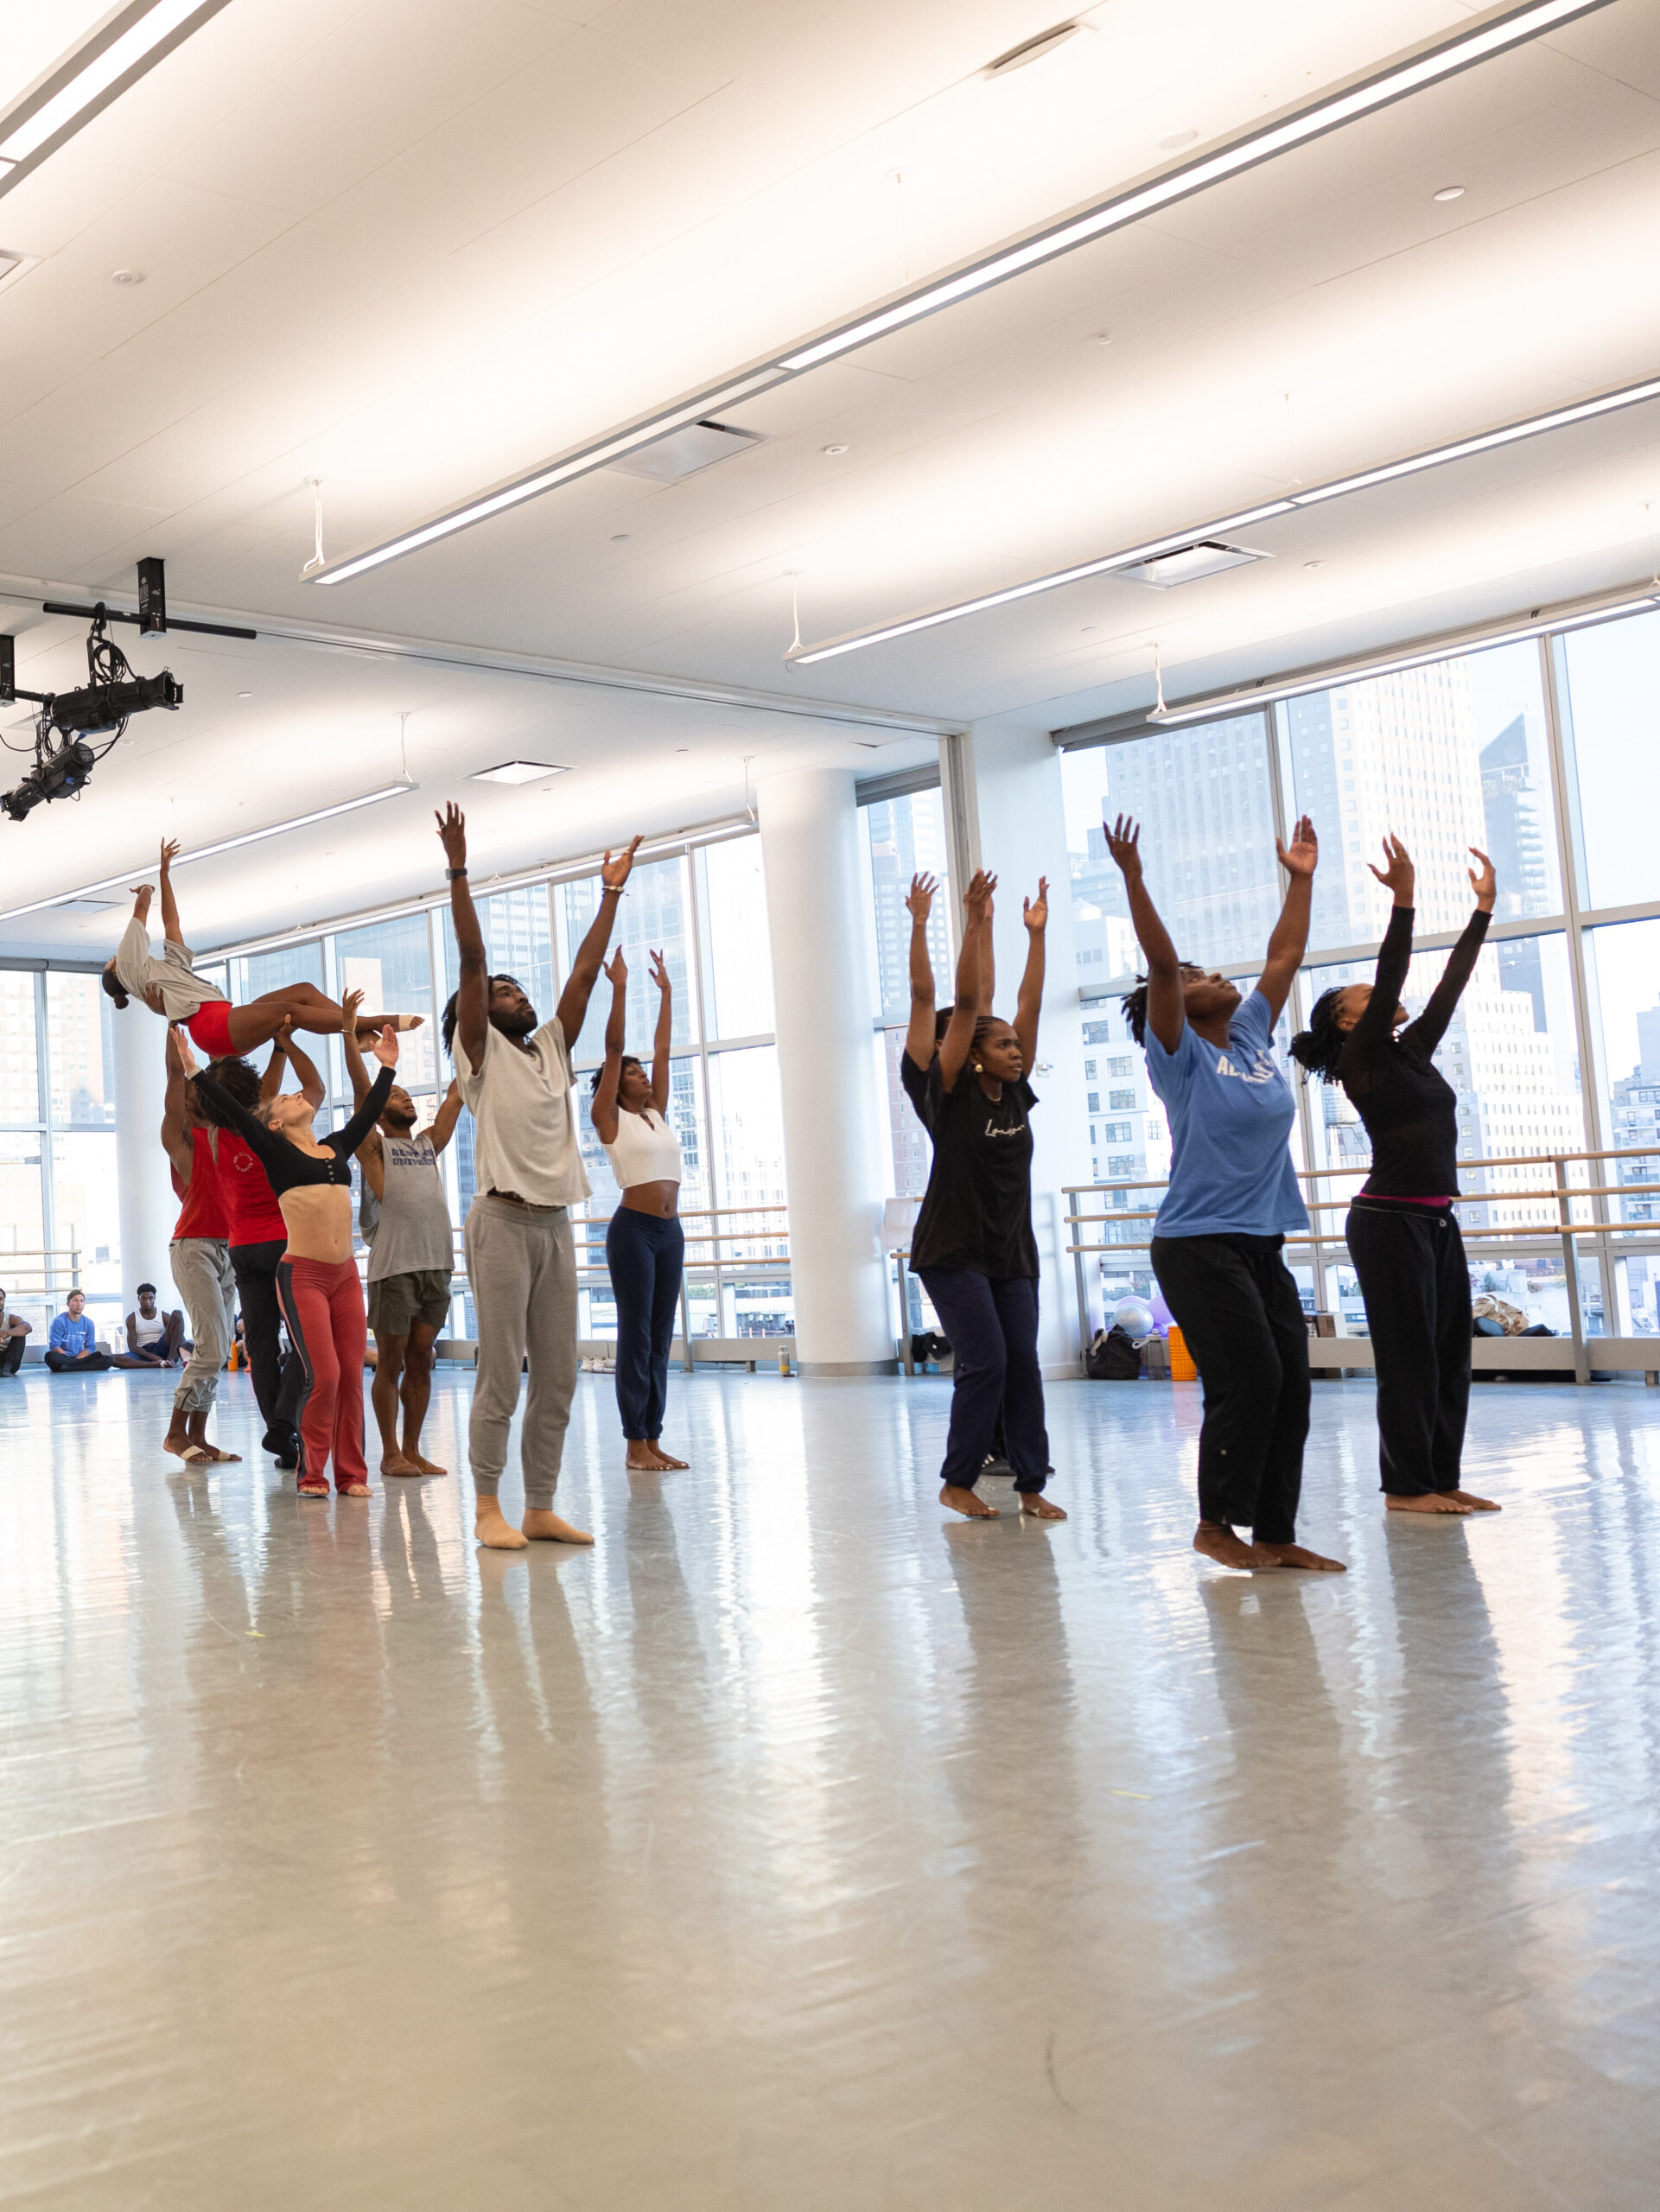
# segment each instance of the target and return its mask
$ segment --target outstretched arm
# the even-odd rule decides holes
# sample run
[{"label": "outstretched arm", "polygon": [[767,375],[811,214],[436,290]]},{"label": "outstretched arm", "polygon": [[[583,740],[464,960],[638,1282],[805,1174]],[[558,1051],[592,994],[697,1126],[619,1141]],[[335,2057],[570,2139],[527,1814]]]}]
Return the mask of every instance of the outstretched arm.
[{"label": "outstretched arm", "polygon": [[160,854],[160,889],[164,938],[169,942],[183,946],[185,943],[170,878],[170,866],[179,849],[178,840],[167,840],[162,843]]},{"label": "outstretched arm", "polygon": [[671,1051],[672,1038],[672,984],[660,951],[652,951],[652,980],[659,990],[659,1005],[653,1044],[652,1102],[658,1114],[667,1118],[671,1084]]},{"label": "outstretched arm", "polygon": [[1167,1052],[1176,1052],[1186,1022],[1181,965],[1170,937],[1145,887],[1139,844],[1140,827],[1132,819],[1121,814],[1112,826],[1103,825],[1109,852],[1124,879],[1133,929],[1147,964],[1148,983],[1147,1026]]},{"label": "outstretched arm", "polygon": [[627,971],[624,953],[620,947],[604,971],[612,986],[612,1001],[605,1035],[605,1058],[590,1109],[590,1120],[602,1143],[614,1143],[618,1132],[617,1098],[625,1040]]},{"label": "outstretched arm", "polygon": [[1263,969],[1257,988],[1269,1004],[1272,1020],[1277,1021],[1306,949],[1310,921],[1313,880],[1318,861],[1318,841],[1310,818],[1305,815],[1296,823],[1290,848],[1276,841],[1278,858],[1290,878],[1281,914],[1269,940]]},{"label": "outstretched arm", "polygon": [[442,1154],[451,1141],[464,1105],[459,1083],[453,1078],[440,1105],[428,1135],[436,1154]]},{"label": "outstretched arm", "polygon": [[1368,863],[1373,875],[1393,893],[1391,914],[1378,955],[1371,996],[1343,1047],[1343,1070],[1345,1076],[1357,1077],[1386,1053],[1395,1035],[1393,1017],[1405,984],[1411,957],[1416,871],[1399,838],[1384,837],[1385,868]]},{"label": "outstretched arm", "polygon": [[[361,991],[344,994],[342,1005],[345,1024],[342,1033],[347,1072],[353,1087],[354,1108],[360,1109],[372,1088],[357,1037],[357,1021],[362,998]],[[378,1200],[385,1197],[385,1165],[384,1147],[378,1128],[371,1128],[360,1147],[360,1165],[372,1192]]]},{"label": "outstretched arm", "polygon": [[953,1092],[971,1046],[976,1023],[989,1006],[989,994],[986,981],[986,940],[990,937],[995,878],[981,872],[975,875],[964,896],[965,922],[957,963],[952,1014],[938,1047],[941,1084],[945,1092]]},{"label": "outstretched arm", "polygon": [[294,1039],[290,1028],[284,1028],[283,1038],[286,1057],[298,1081],[301,1092],[311,1103],[315,1111],[321,1108],[327,1097],[326,1085],[316,1065]]},{"label": "outstretched arm", "polygon": [[482,1066],[489,1024],[490,982],[484,942],[467,878],[467,854],[464,816],[453,801],[437,818],[448,874],[452,918],[459,956],[456,1034],[470,1069],[476,1071]]},{"label": "outstretched arm", "polygon": [[194,1065],[177,1026],[169,1024],[166,1031],[165,1059],[167,1079],[161,1138],[172,1166],[183,1182],[189,1184],[194,1167],[194,1149],[186,1120],[188,1087]]},{"label": "outstretched arm", "polygon": [[622,891],[630,874],[640,836],[637,835],[615,861],[607,850],[601,869],[602,890],[597,916],[580,946],[557,1012],[568,1051],[573,1049],[585,1022],[592,992],[601,969]]},{"label": "outstretched arm", "polygon": [[925,1071],[931,1064],[935,1050],[936,990],[927,938],[927,926],[938,881],[931,874],[920,873],[914,874],[905,903],[912,918],[909,958],[910,1007],[905,1051],[912,1061]]},{"label": "outstretched arm", "polygon": [[323,1143],[340,1158],[349,1160],[364,1142],[385,1107],[391,1090],[398,1055],[398,1032],[389,1026],[383,1029],[373,1047],[374,1055],[381,1063],[379,1076],[346,1126],[325,1138]]},{"label": "outstretched arm", "polygon": [[1022,918],[1028,933],[1027,957],[1019,994],[1014,1023],[1028,1077],[1034,1065],[1046,969],[1045,938],[1048,910],[1046,878],[1040,877],[1036,900],[1022,900]]},{"label": "outstretched arm", "polygon": [[1469,848],[1482,867],[1467,872],[1476,897],[1476,909],[1450,956],[1442,976],[1417,1022],[1411,1025],[1409,1033],[1415,1045],[1427,1053],[1434,1052],[1449,1024],[1482,948],[1496,898],[1496,873],[1491,859],[1478,849]]}]

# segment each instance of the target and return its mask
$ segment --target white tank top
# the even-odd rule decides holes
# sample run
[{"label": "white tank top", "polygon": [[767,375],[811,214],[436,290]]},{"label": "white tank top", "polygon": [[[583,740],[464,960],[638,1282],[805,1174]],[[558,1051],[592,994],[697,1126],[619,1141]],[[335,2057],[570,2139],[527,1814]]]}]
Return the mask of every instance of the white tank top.
[{"label": "white tank top", "polygon": [[673,1129],[653,1108],[637,1113],[618,1109],[618,1137],[603,1146],[620,1190],[642,1184],[655,1181],[682,1182],[681,1147]]}]

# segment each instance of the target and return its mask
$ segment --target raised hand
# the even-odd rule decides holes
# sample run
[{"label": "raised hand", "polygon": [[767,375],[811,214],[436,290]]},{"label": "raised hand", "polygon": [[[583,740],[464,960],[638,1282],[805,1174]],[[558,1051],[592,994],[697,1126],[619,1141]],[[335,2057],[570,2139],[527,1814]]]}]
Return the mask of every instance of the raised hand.
[{"label": "raised hand", "polygon": [[379,1032],[372,1047],[373,1055],[381,1065],[387,1068],[396,1068],[398,1056],[398,1033],[395,1027],[389,1024]]},{"label": "raised hand", "polygon": [[671,980],[661,951],[653,950],[649,953],[652,964],[651,980],[654,982],[661,993],[666,996],[672,989]]},{"label": "raised hand", "polygon": [[993,913],[993,897],[998,879],[983,870],[977,870],[964,895],[964,910],[970,924],[989,920]]},{"label": "raised hand", "polygon": [[910,890],[904,902],[916,925],[925,925],[930,917],[933,898],[939,887],[937,878],[927,873],[919,873],[913,876]]},{"label": "raised hand", "polygon": [[622,947],[619,946],[610,962],[603,964],[603,972],[615,988],[626,985],[628,971]]},{"label": "raised hand", "polygon": [[438,824],[438,834],[445,853],[448,865],[453,868],[465,868],[467,858],[465,817],[454,801],[448,803],[443,811],[434,816]]},{"label": "raised hand", "polygon": [[1496,869],[1491,858],[1479,849],[1471,846],[1470,850],[1481,863],[1480,870],[1471,869],[1468,873],[1478,907],[1487,912],[1492,912],[1496,898]]},{"label": "raised hand", "polygon": [[1139,880],[1142,875],[1142,862],[1139,849],[1140,825],[1131,817],[1121,813],[1110,827],[1103,821],[1103,830],[1110,855],[1127,881]]},{"label": "raised hand", "polygon": [[[356,1036],[364,995],[362,989],[353,989],[345,993],[342,997],[343,1033],[348,1036]],[[286,1052],[292,1025],[285,1022],[277,1039]]]},{"label": "raised hand", "polygon": [[180,842],[176,839],[169,839],[162,842],[160,850],[160,873],[166,876],[172,862],[181,849]]},{"label": "raised hand", "polygon": [[198,1070],[199,1064],[193,1052],[187,1031],[182,1024],[169,1025],[169,1042],[180,1071],[187,1077],[194,1075]]},{"label": "raised hand", "polygon": [[1415,880],[1415,871],[1404,846],[1397,837],[1385,836],[1382,842],[1386,866],[1382,869],[1368,862],[1370,871],[1378,881],[1396,895],[1397,904],[1410,905]]},{"label": "raised hand", "polygon": [[1318,840],[1310,817],[1304,815],[1299,818],[1294,829],[1292,843],[1288,846],[1276,839],[1276,851],[1282,865],[1293,878],[1313,876],[1318,862]]},{"label": "raised hand", "polygon": [[1022,899],[1022,919],[1027,929],[1034,934],[1042,932],[1046,928],[1048,917],[1047,879],[1040,876],[1036,900]]},{"label": "raised hand", "polygon": [[626,884],[633,867],[637,849],[642,839],[640,835],[636,835],[624,851],[614,861],[610,851],[606,852],[600,873],[603,887],[608,891],[620,891]]}]

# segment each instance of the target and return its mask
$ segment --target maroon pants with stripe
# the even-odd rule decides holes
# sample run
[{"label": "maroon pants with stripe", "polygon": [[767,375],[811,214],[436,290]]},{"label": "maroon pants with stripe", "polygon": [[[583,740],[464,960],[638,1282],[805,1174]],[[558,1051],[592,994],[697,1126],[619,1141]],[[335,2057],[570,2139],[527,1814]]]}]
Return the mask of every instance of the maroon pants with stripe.
[{"label": "maroon pants with stripe", "polygon": [[364,1295],[354,1262],[333,1263],[285,1255],[277,1268],[277,1281],[289,1332],[303,1367],[305,1390],[299,1414],[301,1481],[325,1479],[332,1454],[337,1490],[368,1481],[363,1446],[365,1418],[363,1380],[366,1334]]}]

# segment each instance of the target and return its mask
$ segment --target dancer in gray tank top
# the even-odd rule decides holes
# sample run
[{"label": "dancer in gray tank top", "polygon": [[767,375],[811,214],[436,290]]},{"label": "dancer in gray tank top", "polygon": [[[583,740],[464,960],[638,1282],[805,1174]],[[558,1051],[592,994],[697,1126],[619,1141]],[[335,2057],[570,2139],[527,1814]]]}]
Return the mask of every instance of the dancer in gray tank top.
[{"label": "dancer in gray tank top", "polygon": [[[406,1090],[394,1084],[379,1120],[359,1151],[366,1198],[362,1217],[371,1252],[367,1279],[368,1319],[376,1338],[377,1359],[371,1399],[381,1436],[383,1477],[435,1476],[448,1471],[421,1454],[421,1432],[429,1405],[436,1339],[449,1318],[454,1233],[439,1156],[450,1142],[463,1105],[458,1084],[453,1080],[428,1132],[415,1135],[416,1109]],[[356,1104],[360,1106],[371,1085],[354,1034],[343,1039]],[[371,1199],[377,1217],[372,1232],[368,1225]]]}]

